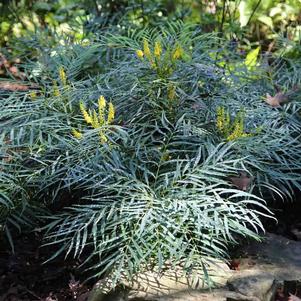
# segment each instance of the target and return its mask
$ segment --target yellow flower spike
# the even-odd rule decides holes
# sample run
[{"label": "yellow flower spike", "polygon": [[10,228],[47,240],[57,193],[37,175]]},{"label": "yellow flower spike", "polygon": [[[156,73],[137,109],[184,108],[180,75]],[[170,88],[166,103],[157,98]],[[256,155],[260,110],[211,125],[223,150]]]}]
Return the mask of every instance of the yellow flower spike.
[{"label": "yellow flower spike", "polygon": [[180,59],[183,55],[184,52],[181,46],[178,45],[174,51],[172,57],[173,61],[174,60]]},{"label": "yellow flower spike", "polygon": [[100,110],[105,108],[106,106],[106,101],[104,97],[104,96],[101,95],[98,100],[98,106]]},{"label": "yellow flower spike", "polygon": [[231,120],[230,119],[230,114],[229,111],[226,115],[224,122],[225,124],[225,128],[229,128]]},{"label": "yellow flower spike", "polygon": [[111,124],[115,117],[115,110],[114,106],[111,102],[109,103],[108,116],[107,123],[110,124]]},{"label": "yellow flower spike", "polygon": [[235,118],[231,123],[231,119],[229,111],[225,111],[225,107],[218,107],[217,109],[217,113],[216,126],[220,132],[227,141],[232,141],[241,138],[251,137],[255,134],[250,133],[246,133],[244,130],[245,118],[244,112],[242,111],[238,112],[235,117]]},{"label": "yellow flower spike", "polygon": [[143,58],[144,54],[142,50],[138,50],[137,49],[136,54],[141,60]]},{"label": "yellow flower spike", "polygon": [[143,45],[143,51],[145,55],[148,59],[151,59],[152,56],[151,53],[148,42],[145,38],[144,40]]},{"label": "yellow flower spike", "polygon": [[53,81],[53,96],[58,97],[60,96],[60,92],[58,88],[57,83],[56,81]]},{"label": "yellow flower spike", "polygon": [[100,126],[104,124],[105,122],[104,110],[106,106],[106,101],[104,97],[104,96],[101,95],[98,100],[99,117],[99,124]]},{"label": "yellow flower spike", "polygon": [[155,44],[154,51],[154,55],[158,58],[160,58],[162,51],[162,47],[160,42],[156,41]]},{"label": "yellow flower spike", "polygon": [[224,129],[224,120],[225,112],[224,107],[218,107],[217,110],[217,116],[216,125],[219,131],[220,130],[222,133]]},{"label": "yellow flower spike", "polygon": [[102,132],[104,131],[100,131],[99,134],[100,138],[100,142],[102,143],[106,143],[108,140],[104,133]]},{"label": "yellow flower spike", "polygon": [[233,131],[227,138],[228,141],[232,141],[238,138],[244,137],[243,136],[244,134],[242,130],[241,129],[240,123],[236,123],[234,127],[234,130]]},{"label": "yellow flower spike", "polygon": [[105,114],[103,109],[99,114],[99,125],[101,126],[105,124]]},{"label": "yellow flower spike", "polygon": [[168,93],[167,91],[168,95],[168,99],[170,100],[173,100],[175,98],[176,92],[176,87],[172,85],[168,86]]},{"label": "yellow flower spike", "polygon": [[100,125],[97,114],[95,110],[93,110],[92,121],[92,127],[95,129],[100,127]]},{"label": "yellow flower spike", "polygon": [[82,133],[77,130],[73,128],[72,130],[72,134],[75,138],[80,139],[82,138]]},{"label": "yellow flower spike", "polygon": [[85,121],[87,122],[85,123],[92,124],[93,122],[93,121],[90,115],[87,111],[83,102],[80,102],[80,109]]},{"label": "yellow flower spike", "polygon": [[64,87],[67,86],[67,79],[65,71],[63,67],[60,67],[59,70],[59,75],[61,82]]}]

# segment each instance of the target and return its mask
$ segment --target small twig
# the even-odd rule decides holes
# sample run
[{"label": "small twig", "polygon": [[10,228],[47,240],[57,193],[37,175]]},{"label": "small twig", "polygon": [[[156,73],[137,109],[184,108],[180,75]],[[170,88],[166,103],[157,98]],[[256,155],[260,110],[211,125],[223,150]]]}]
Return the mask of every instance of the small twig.
[{"label": "small twig", "polygon": [[97,0],[95,0],[94,3],[95,8],[96,12],[96,15],[97,17],[100,16],[100,11],[98,5]]},{"label": "small twig", "polygon": [[247,26],[248,26],[250,22],[256,11],[261,3],[262,0],[259,0],[256,5],[250,16],[250,17],[246,25]]},{"label": "small twig", "polygon": [[26,288],[25,289],[26,291],[33,296],[39,300],[41,300],[41,298],[35,294],[35,293],[30,290]]},{"label": "small twig", "polygon": [[223,27],[225,19],[226,5],[226,0],[223,0],[223,5],[222,18],[220,26],[220,33],[221,35],[223,31]]}]

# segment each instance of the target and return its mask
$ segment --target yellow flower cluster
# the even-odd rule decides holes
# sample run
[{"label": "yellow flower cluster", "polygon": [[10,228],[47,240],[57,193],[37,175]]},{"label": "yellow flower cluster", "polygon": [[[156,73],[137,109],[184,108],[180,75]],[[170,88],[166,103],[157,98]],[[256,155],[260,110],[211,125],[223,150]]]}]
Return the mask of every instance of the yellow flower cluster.
[{"label": "yellow flower cluster", "polygon": [[234,120],[235,121],[231,121],[230,113],[229,112],[225,110],[225,108],[221,106],[217,108],[217,113],[216,126],[219,131],[224,137],[227,141],[232,141],[240,138],[249,137],[253,135],[251,134],[245,133],[244,128],[244,115],[242,111],[239,112],[236,116]]},{"label": "yellow flower cluster", "polygon": [[160,42],[156,41],[155,44],[154,49],[154,53],[155,57],[160,58],[162,51],[162,47]]},{"label": "yellow flower cluster", "polygon": [[56,81],[53,81],[53,91],[52,92],[53,96],[58,97],[61,95]]},{"label": "yellow flower cluster", "polygon": [[228,111],[226,114],[225,108],[220,106],[217,109],[217,113],[216,126],[221,133],[225,136],[227,136],[229,130],[230,124],[230,115]]},{"label": "yellow flower cluster", "polygon": [[172,85],[169,85],[167,89],[167,96],[168,100],[174,100],[174,99],[176,95],[176,86]]},{"label": "yellow flower cluster", "polygon": [[[65,88],[68,86],[67,82],[67,78],[66,73],[63,67],[61,66],[58,71],[59,75],[60,82],[62,87]],[[53,80],[53,84],[52,95],[56,97],[57,97],[61,96],[61,92],[58,86],[58,85],[57,81]]]},{"label": "yellow flower cluster", "polygon": [[148,40],[144,39],[143,44],[143,50],[139,49],[135,51],[138,58],[142,59],[146,58],[149,62],[152,68],[156,69],[158,74],[162,76],[171,74],[173,70],[174,65],[177,60],[182,59],[184,55],[184,51],[182,47],[178,44],[174,47],[165,50],[164,55],[163,54],[163,48],[161,43],[159,40],[155,41],[152,51],[150,46]]},{"label": "yellow flower cluster", "polygon": [[174,59],[172,60],[177,60],[182,58],[184,53],[183,48],[179,45],[177,45],[177,46],[173,52],[172,58]]},{"label": "yellow flower cluster", "polygon": [[151,58],[152,54],[151,56],[151,53],[148,41],[145,39],[144,38],[143,46],[143,50],[144,54],[147,58]]},{"label": "yellow flower cluster", "polygon": [[63,87],[67,86],[67,78],[64,68],[61,66],[59,69],[59,77],[62,84],[62,86],[65,86]]},{"label": "yellow flower cluster", "polygon": [[[115,115],[115,109],[114,105],[110,102],[107,107],[107,102],[103,96],[100,96],[98,100],[98,111],[97,113],[95,109],[91,110],[87,110],[83,102],[79,103],[81,113],[84,119],[87,124],[92,126],[92,128],[97,129],[99,129],[99,134],[101,142],[104,143],[108,140],[104,132],[103,126],[110,125],[114,121]],[[72,133],[75,138],[79,139],[82,137],[82,133],[79,131],[73,128]],[[107,112],[107,117],[106,114],[106,110]]]}]

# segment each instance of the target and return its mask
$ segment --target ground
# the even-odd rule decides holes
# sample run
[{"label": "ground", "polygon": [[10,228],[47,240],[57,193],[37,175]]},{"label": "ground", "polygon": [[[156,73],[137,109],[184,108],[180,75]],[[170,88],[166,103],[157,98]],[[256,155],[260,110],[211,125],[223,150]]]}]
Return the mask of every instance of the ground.
[{"label": "ground", "polygon": [[15,240],[15,255],[11,252],[9,246],[1,243],[0,250],[0,301],[34,300],[51,301],[56,301],[79,300],[84,301],[87,296],[86,292],[90,291],[91,285],[83,284],[83,280],[78,276],[81,275],[76,269],[81,263],[76,260],[65,259],[61,257],[57,258],[49,263],[43,264],[48,257],[54,252],[54,248],[44,247],[40,248],[41,242],[41,234],[33,232],[27,235],[21,235]]}]

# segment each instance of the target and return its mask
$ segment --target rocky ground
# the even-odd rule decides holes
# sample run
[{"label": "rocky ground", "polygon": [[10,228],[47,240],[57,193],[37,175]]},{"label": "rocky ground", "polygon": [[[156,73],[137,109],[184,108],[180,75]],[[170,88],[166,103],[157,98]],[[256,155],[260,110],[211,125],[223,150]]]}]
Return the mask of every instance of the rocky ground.
[{"label": "rocky ground", "polygon": [[[140,300],[157,301],[178,301],[182,300],[191,301],[207,301],[211,300],[218,301],[287,301],[290,294],[301,297],[301,242],[291,240],[275,234],[267,233],[263,242],[253,242],[241,249],[241,256],[234,259],[236,270],[231,270],[227,265],[213,265],[210,270],[219,284],[219,288],[210,291],[201,291],[204,287],[201,272],[200,275],[200,280],[196,286],[191,288],[191,279],[173,276],[171,277],[164,275],[156,279],[149,273],[145,273],[138,276],[133,283],[124,282],[123,285],[128,288],[104,296],[101,292],[106,281],[104,280],[98,283],[99,289],[94,288],[94,297],[89,300],[94,301],[110,301],[117,300],[124,301],[129,300],[136,301]],[[172,275],[169,271],[168,275]]]}]

